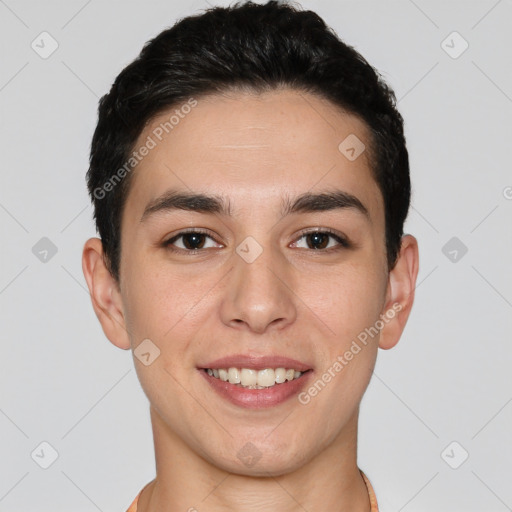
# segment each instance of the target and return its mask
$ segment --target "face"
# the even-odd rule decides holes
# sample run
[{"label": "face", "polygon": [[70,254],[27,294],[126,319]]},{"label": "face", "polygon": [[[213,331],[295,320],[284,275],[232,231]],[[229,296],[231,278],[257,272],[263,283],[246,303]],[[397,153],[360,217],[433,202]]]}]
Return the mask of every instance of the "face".
[{"label": "face", "polygon": [[[219,468],[241,474],[281,474],[296,470],[328,447],[344,443],[356,423],[359,403],[373,371],[381,331],[363,341],[365,329],[378,327],[394,302],[386,263],[384,204],[367,159],[369,143],[368,132],[362,121],[309,94],[284,90],[260,95],[245,93],[200,98],[192,109],[185,109],[168,134],[161,128],[176,109],[161,114],[147,125],[135,147],[140,147],[151,138],[156,143],[135,168],[122,218],[119,302],[120,322],[126,327],[106,333],[116,345],[126,347],[123,335],[134,350],[145,339],[150,353],[145,364],[134,357],[138,377],[156,415],[171,437]],[[256,465],[246,463],[251,454],[260,460]]]}]

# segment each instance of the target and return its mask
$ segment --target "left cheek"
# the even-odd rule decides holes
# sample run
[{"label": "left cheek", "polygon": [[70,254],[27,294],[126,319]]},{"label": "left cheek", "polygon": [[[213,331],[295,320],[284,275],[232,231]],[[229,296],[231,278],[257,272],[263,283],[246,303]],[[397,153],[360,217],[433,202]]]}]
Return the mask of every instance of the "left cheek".
[{"label": "left cheek", "polygon": [[325,358],[325,368],[331,368],[338,363],[333,370],[339,370],[336,374],[341,376],[335,380],[346,382],[349,387],[357,386],[357,381],[366,379],[361,375],[370,372],[374,364],[378,339],[378,334],[372,338],[368,336],[368,328],[374,324],[376,317],[378,320],[378,308],[369,301],[355,299],[342,303],[338,303],[339,307],[338,313],[330,318],[332,330],[336,333],[332,340],[327,344]]},{"label": "left cheek", "polygon": [[370,274],[365,271],[347,271],[336,279],[332,279],[322,300],[328,309],[330,321],[333,325],[337,335],[343,339],[348,335],[353,336],[376,320],[380,312],[380,304],[381,284]]}]

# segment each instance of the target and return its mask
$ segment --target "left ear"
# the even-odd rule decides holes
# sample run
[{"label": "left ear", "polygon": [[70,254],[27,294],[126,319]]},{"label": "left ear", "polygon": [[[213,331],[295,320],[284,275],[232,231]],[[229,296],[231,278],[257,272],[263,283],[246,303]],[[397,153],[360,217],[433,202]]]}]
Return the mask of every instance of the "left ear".
[{"label": "left ear", "polygon": [[380,333],[379,347],[386,350],[394,347],[398,342],[404,329],[413,305],[417,276],[419,268],[419,258],[418,243],[415,237],[411,235],[404,235],[401,240],[401,249],[396,264],[389,274],[386,296],[386,301],[381,314],[385,315],[384,322],[385,324]]}]

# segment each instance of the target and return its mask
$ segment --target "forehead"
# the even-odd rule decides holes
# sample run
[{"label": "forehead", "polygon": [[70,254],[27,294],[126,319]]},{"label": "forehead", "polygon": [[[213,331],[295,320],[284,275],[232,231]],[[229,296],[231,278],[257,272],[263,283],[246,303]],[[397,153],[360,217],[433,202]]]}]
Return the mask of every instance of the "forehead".
[{"label": "forehead", "polygon": [[281,202],[284,191],[288,197],[330,188],[342,189],[357,196],[365,205],[374,219],[382,215],[382,198],[371,172],[369,160],[369,133],[365,123],[358,118],[341,110],[330,102],[310,94],[286,89],[263,93],[234,92],[197,98],[194,103],[185,102],[161,113],[147,124],[137,141],[136,148],[146,145],[153,147],[136,165],[127,202],[140,215],[146,204],[170,188],[196,192],[230,196],[230,203],[235,212],[249,211],[255,206],[267,206],[272,202]]}]

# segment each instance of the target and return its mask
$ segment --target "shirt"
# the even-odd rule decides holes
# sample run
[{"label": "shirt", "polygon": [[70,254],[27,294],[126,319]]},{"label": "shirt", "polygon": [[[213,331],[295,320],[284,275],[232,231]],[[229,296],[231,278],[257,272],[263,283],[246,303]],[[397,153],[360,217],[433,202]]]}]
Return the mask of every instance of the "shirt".
[{"label": "shirt", "polygon": [[[363,471],[360,470],[362,476],[365,483],[367,487],[370,503],[371,507],[370,512],[379,512],[376,497],[374,491],[370,482],[366,476]],[[141,490],[132,503],[126,512],[137,512],[137,506],[138,500],[142,492],[149,483],[145,487],[141,489]]]}]

